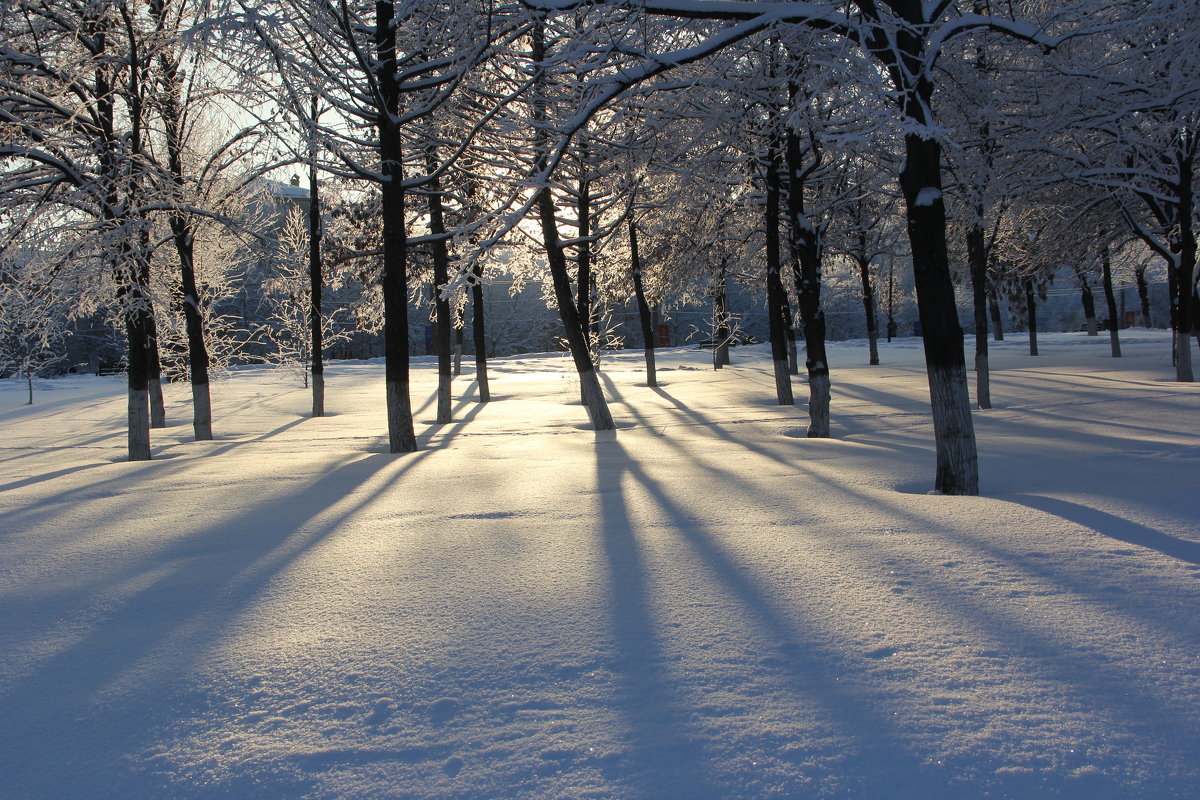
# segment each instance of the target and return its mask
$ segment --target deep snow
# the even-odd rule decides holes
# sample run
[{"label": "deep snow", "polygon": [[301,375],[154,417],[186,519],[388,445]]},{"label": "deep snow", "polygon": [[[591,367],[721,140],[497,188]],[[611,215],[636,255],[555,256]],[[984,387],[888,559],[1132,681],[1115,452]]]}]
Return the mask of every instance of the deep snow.
[{"label": "deep snow", "polygon": [[932,436],[918,339],[882,344],[883,366],[868,368],[864,343],[831,344],[834,439],[807,440],[805,408],[775,407],[769,362],[761,347],[734,349],[734,366],[713,372],[706,351],[660,351],[662,388],[647,389],[635,354],[611,355],[603,373],[619,432],[590,432],[564,357],[514,357],[493,362],[493,404],[475,404],[469,375],[456,381],[455,423],[433,424],[434,373],[426,362],[413,374],[421,453],[387,455],[379,363],[332,364],[324,419],[305,419],[309,395],[286,373],[246,369],[214,387],[216,442],[191,443],[187,388],[167,387],[171,428],[154,432],[154,462],[125,464],[121,378],[75,377],[39,382],[29,408],[20,381],[0,381],[0,798],[745,798],[1200,797],[1200,388],[1173,383],[1165,333],[1125,331],[1125,359],[1110,359],[1107,338],[1043,334],[1040,358],[1027,357],[1021,336],[993,346],[993,410],[976,413],[984,497],[933,496]]}]

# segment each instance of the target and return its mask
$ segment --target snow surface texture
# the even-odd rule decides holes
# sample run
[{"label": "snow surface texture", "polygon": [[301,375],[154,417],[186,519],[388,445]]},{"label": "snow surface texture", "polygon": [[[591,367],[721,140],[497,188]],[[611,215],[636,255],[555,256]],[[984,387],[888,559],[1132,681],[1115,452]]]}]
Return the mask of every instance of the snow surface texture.
[{"label": "snow surface texture", "polygon": [[762,347],[734,349],[732,367],[713,373],[707,351],[660,351],[662,388],[648,389],[634,354],[608,357],[603,378],[620,431],[598,435],[587,428],[565,357],[518,357],[494,362],[491,405],[476,405],[469,375],[458,382],[454,424],[433,425],[435,373],[426,362],[413,375],[421,453],[387,455],[380,363],[330,364],[326,419],[305,419],[310,396],[282,373],[248,369],[213,387],[217,442],[191,443],[187,387],[168,386],[170,429],[156,432],[153,463],[124,463],[122,378],[75,377],[39,382],[34,407],[23,407],[20,382],[0,381],[0,792],[8,800],[72,798],[972,798],[976,797],[1193,798],[1200,796],[1200,534],[1200,386],[1174,384],[1165,333],[1127,331],[1124,359],[1110,359],[1107,337],[1042,334],[1042,357],[1026,357],[1020,335],[992,347],[994,410],[976,413],[984,497],[932,496],[933,444],[919,339],[882,344],[883,366],[868,368],[865,343],[832,344],[834,439],[806,440],[805,409],[773,406],[769,356]]}]

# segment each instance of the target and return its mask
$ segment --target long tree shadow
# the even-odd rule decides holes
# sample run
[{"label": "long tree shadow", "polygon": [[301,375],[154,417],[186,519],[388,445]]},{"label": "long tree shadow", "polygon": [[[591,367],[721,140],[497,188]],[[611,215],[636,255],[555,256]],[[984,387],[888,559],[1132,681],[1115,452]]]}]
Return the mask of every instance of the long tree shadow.
[{"label": "long tree shadow", "polygon": [[[42,519],[57,513],[56,505],[117,492],[145,477],[161,479],[177,474],[194,466],[193,459],[168,457],[144,462],[110,462],[61,471],[54,477],[61,477],[88,468],[107,468],[111,471],[108,477],[73,486],[55,494],[40,498],[36,507],[28,508],[19,506],[11,511],[0,512],[0,529],[11,530],[35,525]],[[251,439],[208,442],[203,458],[213,458],[246,446],[264,442],[306,421],[310,417],[299,417]],[[169,454],[172,449],[195,447],[197,442],[165,445],[157,448],[159,455]],[[25,485],[31,485],[49,478],[26,479]],[[147,494],[146,501],[151,499]]]},{"label": "long tree shadow", "polygon": [[[760,587],[702,524],[671,499],[617,441],[599,443],[597,453],[606,552],[613,577],[614,634],[620,648],[642,656],[643,674],[630,679],[628,689],[637,705],[631,719],[634,741],[656,756],[690,741],[689,727],[678,726],[681,700],[673,676],[653,663],[661,659],[662,645],[654,630],[651,609],[653,603],[620,483],[628,476],[650,496],[663,513],[668,526],[692,551],[710,574],[716,589],[732,598],[758,623],[775,654],[768,662],[796,697],[818,705],[845,744],[838,758],[843,761],[846,781],[868,792],[887,789],[891,772],[898,770],[918,783],[893,796],[922,797],[927,789],[944,790],[944,778],[915,753],[895,727],[895,718],[872,707],[869,696],[841,677],[853,672],[841,654],[817,642],[819,633],[798,630],[764,588]],[[683,776],[691,774],[692,786],[653,796],[721,798],[738,794],[736,787],[718,785],[712,771],[711,753],[723,749],[723,742],[692,742],[680,760]]]},{"label": "long tree shadow", "polygon": [[[1015,657],[1035,658],[1036,669],[1074,698],[1091,698],[1094,686],[1135,685],[1141,673],[1132,665],[1092,657],[1090,646],[1100,647],[1102,642],[1084,637],[1064,654],[1057,633],[1035,626],[1005,605],[997,606],[971,594],[953,599],[956,584],[950,582],[928,599],[931,611],[971,621],[973,629],[989,632],[990,638]],[[650,491],[669,518],[671,525],[711,566],[711,571],[786,644],[784,652],[793,648],[785,612],[773,606],[768,594],[736,567],[736,560],[695,520],[674,505],[634,463],[625,470]],[[1037,552],[1022,556],[999,547],[989,547],[986,539],[951,530],[936,534],[1024,573],[1060,586],[1083,601],[1107,608],[1110,613],[1140,617],[1140,608],[1129,608],[1106,588],[1058,574]],[[874,767],[865,770],[882,796],[922,796],[920,792],[941,786],[941,779],[923,762],[916,768],[903,738],[909,734],[897,733],[895,742],[888,740],[887,723],[913,724],[903,716],[884,721],[883,732],[860,751],[865,766],[886,757],[907,780],[916,773],[919,785],[889,787]],[[1130,690],[1124,699],[1102,696],[1093,703],[1097,713],[1125,718],[1129,725],[1145,729],[1147,717],[1137,711],[1142,708],[1152,719],[1177,720],[1187,715],[1174,713],[1159,693]],[[807,477],[859,498],[849,503],[878,503],[887,496],[864,493],[836,479],[836,471],[825,475],[801,461],[792,466]],[[936,530],[930,520],[911,515],[911,509],[890,503],[895,520],[911,518],[911,530]],[[1190,543],[1168,542],[1139,529],[1140,538],[1187,557],[1194,554]],[[1012,779],[996,779],[993,787],[1002,791],[1032,789],[1014,772]],[[850,698],[847,719],[870,720],[871,709],[855,705],[861,698]],[[878,576],[874,584],[887,587],[887,566],[866,563],[857,565]],[[818,688],[820,696],[842,698],[848,686],[843,682]],[[814,691],[811,678],[820,666],[797,671],[797,692],[803,691],[802,682]],[[1093,788],[1121,793],[1119,779],[1092,781]],[[877,538],[877,560],[884,561],[892,548],[887,538]],[[836,665],[840,649],[816,650]],[[1047,778],[1046,787],[1056,786],[1061,776]],[[872,733],[877,726],[862,721],[861,728]],[[720,437],[737,444],[737,437],[726,433]],[[953,735],[955,722],[948,720],[947,735]],[[1189,745],[1182,743],[1170,752],[1184,752]],[[1048,653],[1060,653],[1054,660],[1046,661]],[[701,416],[691,412],[692,421],[698,424]],[[1155,621],[1149,617],[1143,623],[1153,626]],[[664,440],[671,446],[677,445],[668,437]],[[782,457],[764,452],[777,461]],[[998,758],[996,767],[1006,764]],[[1176,643],[1186,647],[1186,639]]]},{"label": "long tree shadow", "polygon": [[625,712],[632,751],[629,764],[621,764],[623,776],[613,776],[631,783],[632,796],[653,800],[664,797],[710,798],[720,796],[710,774],[711,758],[688,723],[686,712],[668,674],[652,611],[652,601],[647,572],[628,512],[622,482],[633,464],[619,444],[612,439],[596,443],[596,479],[600,502],[602,543],[610,578],[609,590],[613,643],[621,682],[619,703]]},{"label": "long tree shadow", "polygon": [[1055,498],[1028,494],[1015,494],[1007,498],[1024,506],[1041,511],[1090,529],[1100,535],[1133,545],[1153,550],[1170,557],[1196,565],[1200,565],[1200,541],[1192,541],[1178,538],[1133,521],[1090,507]]},{"label": "long tree shadow", "polygon": [[[58,593],[48,592],[37,600],[41,629],[24,632],[45,641],[63,640],[57,651],[27,666],[0,693],[6,722],[0,735],[0,753],[4,753],[6,779],[33,792],[38,786],[54,790],[29,796],[66,796],[64,786],[79,789],[75,796],[88,796],[96,786],[131,786],[131,766],[125,759],[152,744],[154,724],[174,713],[158,699],[178,692],[198,657],[221,645],[237,617],[247,611],[272,580],[343,525],[419,460],[411,457],[399,464],[393,456],[359,456],[304,486],[254,508],[249,513],[196,530],[140,557],[105,582],[126,592],[120,597],[96,598],[85,587]],[[64,736],[85,735],[112,755],[100,774],[72,771],[70,759],[62,760],[60,773],[44,775],[45,751],[55,749]],[[73,618],[77,633],[67,637],[53,630],[56,617]],[[369,493],[361,488],[390,467],[392,472]],[[34,648],[18,646],[14,652],[37,652]]]}]

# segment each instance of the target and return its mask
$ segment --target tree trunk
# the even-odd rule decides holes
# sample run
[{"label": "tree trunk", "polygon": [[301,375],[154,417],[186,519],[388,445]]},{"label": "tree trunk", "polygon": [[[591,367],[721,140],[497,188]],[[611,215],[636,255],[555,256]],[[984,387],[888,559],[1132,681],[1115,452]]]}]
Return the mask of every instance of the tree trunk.
[{"label": "tree trunk", "polygon": [[988,292],[988,303],[992,324],[992,334],[995,341],[1004,341],[1003,324],[1003,319],[996,292],[994,283],[989,281]]},{"label": "tree trunk", "polygon": [[[438,382],[436,424],[449,424],[452,420],[452,355],[451,350],[452,322],[450,304],[441,291],[449,281],[449,256],[447,244],[444,238],[437,238],[431,244],[434,269],[435,342],[438,364]],[[429,231],[436,237],[443,237],[446,232],[440,182],[434,179],[428,187]],[[431,147],[427,152],[427,164],[431,173],[435,173],[437,166],[436,151]]]},{"label": "tree trunk", "polygon": [[632,277],[644,347],[647,383],[648,387],[657,387],[654,332],[651,310],[646,299],[642,277],[642,264],[638,244],[636,224],[631,218],[628,225],[628,231],[630,246]]},{"label": "tree trunk", "polygon": [[714,331],[716,340],[714,350],[714,369],[720,369],[729,364],[731,360],[729,356],[731,332],[727,307],[726,286],[727,281],[726,270],[726,263],[722,261],[716,293],[713,298],[714,310]]},{"label": "tree trunk", "polygon": [[[194,225],[182,212],[173,212],[168,219],[180,267],[180,284],[188,347],[189,371],[193,411],[193,430],[195,441],[207,441],[213,439],[209,367],[210,360],[205,339],[202,309],[195,272],[194,249]],[[178,56],[174,50],[164,50],[159,54],[158,63],[164,84],[160,102],[170,175],[177,194],[176,200],[182,204],[185,184],[183,158],[182,108]],[[151,11],[156,20],[165,20],[166,5],[152,0]]]},{"label": "tree trunk", "polygon": [[[589,348],[586,331],[573,295],[567,262],[557,227],[555,203],[551,190],[544,186],[539,191],[535,199],[557,304],[565,335],[580,380],[580,395],[595,430],[614,430],[615,426],[602,391]],[[544,124],[546,120],[545,102],[539,93],[544,87],[544,73],[537,67],[532,105],[535,122],[540,124],[535,128],[536,166],[540,172],[548,168],[548,149]],[[544,23],[539,19],[534,25],[531,33],[533,61],[541,65],[545,60]]]},{"label": "tree trunk", "polygon": [[[324,382],[322,297],[323,283],[321,256],[322,230],[319,185],[315,159],[315,144],[310,169],[310,188],[308,216],[309,250],[311,366],[312,382],[312,417],[324,417]],[[311,111],[314,124],[318,115],[318,101],[314,95]]]},{"label": "tree trunk", "polygon": [[779,155],[773,146],[769,146],[764,165],[764,180],[766,192],[765,214],[767,285],[767,309],[777,401],[778,405],[795,405],[788,366],[788,351],[785,330],[784,304],[785,292],[780,276],[781,260],[779,237],[780,208]]},{"label": "tree trunk", "polygon": [[1146,266],[1141,266],[1135,272],[1135,279],[1140,305],[1140,313],[1142,321],[1143,328],[1151,328],[1152,324],[1149,291],[1148,284],[1145,275]]},{"label": "tree trunk", "polygon": [[869,365],[879,365],[878,334],[876,304],[870,273],[870,263],[865,254],[865,233],[860,238],[860,253],[856,259],[859,267],[859,275],[863,290],[863,302],[869,346]]},{"label": "tree trunk", "polygon": [[145,302],[144,286],[136,285],[126,288],[124,317],[128,347],[128,369],[127,376],[128,398],[127,416],[128,424],[128,460],[133,461],[150,460],[150,415],[149,366],[150,314]]},{"label": "tree trunk", "polygon": [[1029,356],[1038,356],[1036,298],[1036,294],[1033,285],[1032,280],[1025,280],[1024,289],[1027,323],[1029,338]]},{"label": "tree trunk", "polygon": [[393,6],[389,2],[376,3],[376,23],[375,36],[378,61],[376,72],[384,106],[377,117],[382,178],[381,187],[381,217],[383,240],[382,290],[384,318],[385,393],[390,453],[416,452],[409,382],[410,375],[407,295],[408,291],[407,268],[408,250],[405,189],[403,183],[401,136],[396,123],[399,107],[399,98]]},{"label": "tree trunk", "polygon": [[171,223],[172,235],[180,265],[182,304],[188,343],[189,371],[193,411],[193,427],[194,439],[198,441],[212,441],[211,403],[209,367],[210,362],[203,331],[203,320],[194,266],[194,238],[192,226],[182,215],[172,215]]},{"label": "tree trunk", "polygon": [[592,326],[593,317],[591,292],[592,286],[591,243],[589,238],[591,233],[590,182],[587,172],[588,166],[587,143],[580,143],[578,160],[580,171],[577,201],[577,218],[579,242],[577,246],[577,311],[585,339],[589,340],[597,332]]},{"label": "tree trunk", "polygon": [[[792,258],[793,273],[806,349],[806,369],[808,374],[810,423],[807,433],[808,438],[828,438],[830,434],[830,379],[826,346],[826,323],[820,300],[820,245],[818,234],[807,215],[804,205],[804,188],[799,140],[794,131],[789,128],[785,138],[788,181],[789,240]],[[790,95],[793,99],[797,89],[792,85]]]},{"label": "tree trunk", "polygon": [[615,426],[597,376],[586,337],[572,293],[566,259],[558,236],[553,198],[549,188],[542,188],[539,193],[537,201],[544,240],[558,307],[568,345],[579,377],[581,400],[585,406],[595,430],[614,430]]},{"label": "tree trunk", "polygon": [[[1094,294],[1084,275],[1080,275],[1081,289],[1081,299],[1085,314],[1086,330],[1088,336],[1098,336],[1099,328],[1096,311]],[[1114,325],[1116,320],[1112,320]]]},{"label": "tree trunk", "polygon": [[148,363],[148,392],[150,408],[150,428],[162,429],[167,427],[164,398],[162,388],[162,374],[158,343],[157,326],[151,301],[147,294],[145,302],[150,306],[147,349]]},{"label": "tree trunk", "polygon": [[795,322],[789,297],[785,288],[782,298],[784,329],[786,336],[788,352],[788,370],[790,376],[798,376],[798,357],[795,327]]},{"label": "tree trunk", "polygon": [[462,357],[464,349],[465,333],[465,327],[461,324],[454,328],[454,340],[453,353],[452,376],[456,378],[461,375],[462,363]]},{"label": "tree trunk", "polygon": [[[906,214],[913,261],[914,275],[930,389],[937,458],[935,489],[945,494],[977,495],[979,491],[978,461],[963,352],[963,334],[957,318],[954,290],[947,256],[945,207],[941,194],[941,147],[936,140],[911,133],[905,136],[906,160],[899,177],[906,204]],[[920,106],[927,108],[932,90],[926,86]],[[908,108],[909,116],[920,120],[921,108]]]},{"label": "tree trunk", "polygon": [[[975,362],[978,409],[988,409],[992,407],[990,396],[990,373],[988,343],[987,274],[987,255],[985,243],[985,232],[981,223],[976,222],[969,229],[967,235],[967,253],[971,277],[973,297],[973,313],[975,328]],[[976,208],[977,214],[982,218],[982,209]]]},{"label": "tree trunk", "polygon": [[475,352],[476,378],[479,394],[479,402],[486,403],[490,401],[490,390],[487,365],[485,310],[484,303],[484,294],[482,282],[482,268],[477,265],[473,268],[474,281],[472,287],[472,310],[473,340]]},{"label": "tree trunk", "polygon": [[1119,335],[1119,324],[1116,299],[1112,281],[1110,252],[1106,246],[1102,251],[1101,256],[1103,289],[1110,323],[1109,327],[1111,351],[1112,357],[1117,358],[1122,356]]},{"label": "tree trunk", "polygon": [[[1180,146],[1177,159],[1179,181],[1176,214],[1176,225],[1178,232],[1178,258],[1176,266],[1176,290],[1178,346],[1176,369],[1178,382],[1194,382],[1191,336],[1193,331],[1193,311],[1194,279],[1197,255],[1197,242],[1194,227],[1193,177],[1194,161],[1187,148]],[[1200,135],[1194,130],[1185,135],[1190,138]]]}]

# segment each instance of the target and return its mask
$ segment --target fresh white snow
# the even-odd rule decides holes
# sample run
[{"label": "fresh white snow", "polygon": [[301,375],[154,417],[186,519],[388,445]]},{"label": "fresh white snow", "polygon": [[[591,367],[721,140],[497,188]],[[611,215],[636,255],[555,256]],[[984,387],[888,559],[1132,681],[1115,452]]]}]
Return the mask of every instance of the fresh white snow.
[{"label": "fresh white snow", "polygon": [[154,432],[154,462],[125,463],[123,379],[80,376],[38,382],[32,408],[19,381],[0,380],[0,796],[10,800],[70,798],[712,798],[1194,798],[1200,794],[1200,388],[1174,383],[1166,333],[1124,331],[1124,359],[1111,359],[1106,337],[1040,335],[1041,357],[1025,356],[1023,336],[992,344],[994,410],[975,413],[984,497],[934,496],[932,435],[919,339],[881,343],[882,366],[868,367],[865,342],[831,344],[833,439],[806,440],[806,409],[774,406],[769,356],[762,347],[733,349],[733,366],[713,372],[708,351],[659,351],[661,389],[646,388],[637,354],[608,356],[602,377],[619,431],[591,432],[566,357],[516,357],[492,362],[492,404],[476,405],[469,374],[456,382],[455,422],[434,425],[436,375],[427,361],[413,372],[419,454],[386,454],[382,364],[332,363],[327,374],[327,419],[306,419],[310,395],[285,373],[249,368],[214,386],[214,443],[191,442],[187,387],[167,387],[170,428]]}]

